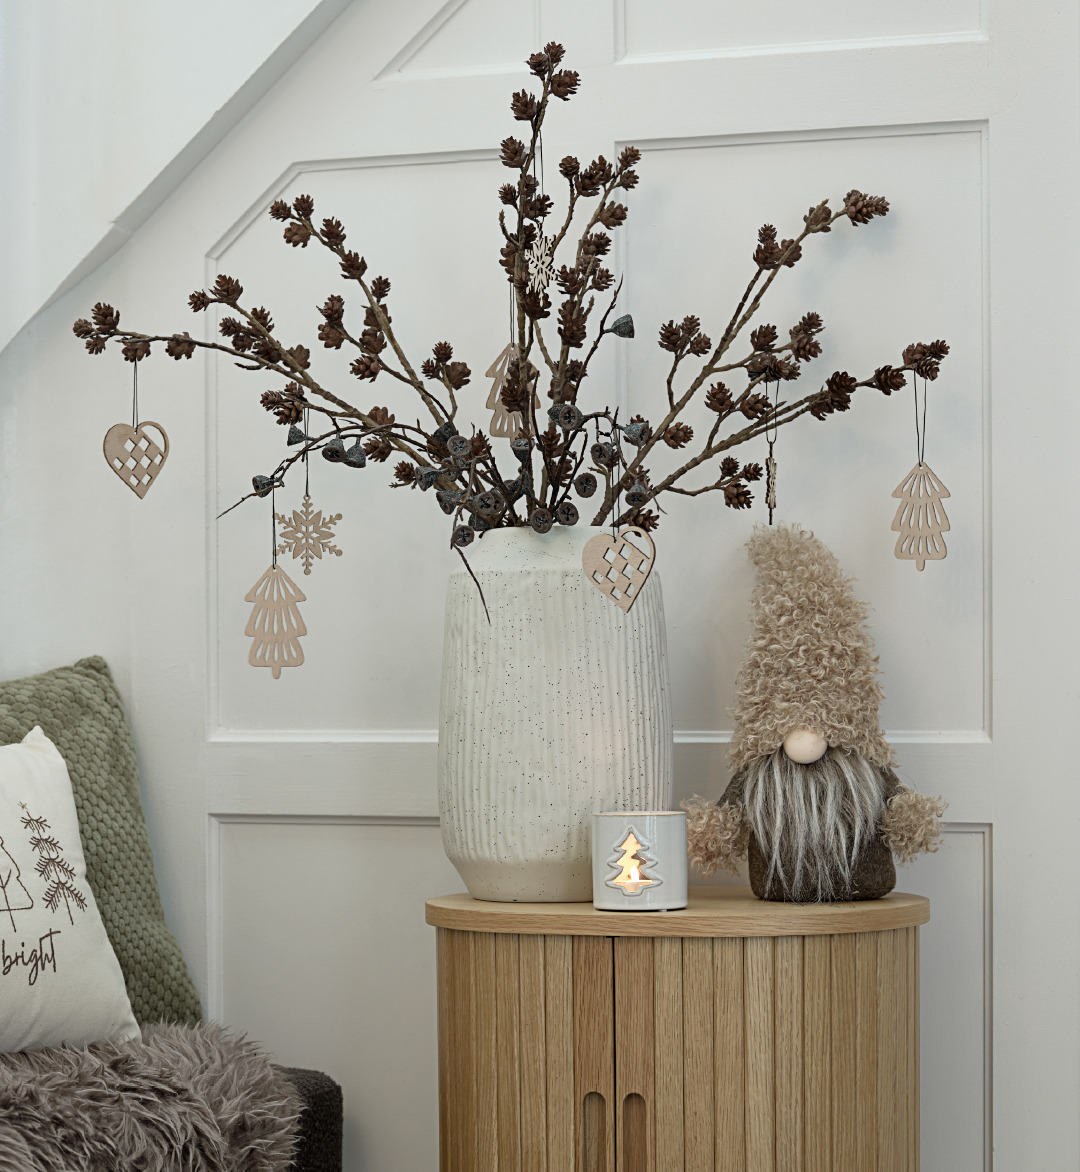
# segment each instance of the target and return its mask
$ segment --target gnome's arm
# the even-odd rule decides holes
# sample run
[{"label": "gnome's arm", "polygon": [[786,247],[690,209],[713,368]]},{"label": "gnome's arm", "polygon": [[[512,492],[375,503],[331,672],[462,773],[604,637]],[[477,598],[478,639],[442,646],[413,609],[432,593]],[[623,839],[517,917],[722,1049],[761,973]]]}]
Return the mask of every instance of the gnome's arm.
[{"label": "gnome's arm", "polygon": [[920,852],[934,853],[942,841],[940,819],[948,805],[943,800],[920,794],[899,780],[891,769],[885,768],[887,782],[885,812],[879,825],[882,840],[901,864],[910,863]]},{"label": "gnome's arm", "polygon": [[745,817],[743,803],[743,778],[741,772],[733,778],[719,801],[715,803],[696,795],[682,804],[687,813],[688,848],[692,863],[707,877],[719,868],[737,873],[737,860],[747,857],[749,837],[749,825]]}]

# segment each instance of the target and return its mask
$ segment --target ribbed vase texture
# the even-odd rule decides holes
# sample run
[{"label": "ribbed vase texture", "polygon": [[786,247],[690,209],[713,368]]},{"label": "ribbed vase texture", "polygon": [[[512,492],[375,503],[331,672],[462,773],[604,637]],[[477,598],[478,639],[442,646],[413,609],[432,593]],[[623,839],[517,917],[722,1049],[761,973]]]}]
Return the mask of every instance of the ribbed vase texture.
[{"label": "ribbed vase texture", "polygon": [[492,530],[465,551],[491,614],[489,625],[477,587],[463,567],[451,573],[447,593],[439,743],[439,794],[443,845],[473,897],[489,900],[554,902],[591,900],[591,814],[604,810],[662,810],[670,806],[673,766],[665,623],[660,580],[654,570],[629,615],[589,584],[580,565],[584,543],[602,530],[582,526],[541,535],[522,528]]}]

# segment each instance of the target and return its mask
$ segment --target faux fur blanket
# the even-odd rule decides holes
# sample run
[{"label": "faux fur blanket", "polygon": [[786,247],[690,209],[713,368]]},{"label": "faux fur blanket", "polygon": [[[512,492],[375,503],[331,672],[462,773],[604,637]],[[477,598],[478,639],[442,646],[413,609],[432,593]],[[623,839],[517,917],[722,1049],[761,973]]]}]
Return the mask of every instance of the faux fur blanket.
[{"label": "faux fur blanket", "polygon": [[215,1026],[188,1027],[159,1025],[144,1027],[142,1042],[96,1044],[84,1049],[59,1048],[27,1053],[0,1054],[0,1172],[284,1172],[291,1164],[300,1104],[290,1084],[256,1045]]}]

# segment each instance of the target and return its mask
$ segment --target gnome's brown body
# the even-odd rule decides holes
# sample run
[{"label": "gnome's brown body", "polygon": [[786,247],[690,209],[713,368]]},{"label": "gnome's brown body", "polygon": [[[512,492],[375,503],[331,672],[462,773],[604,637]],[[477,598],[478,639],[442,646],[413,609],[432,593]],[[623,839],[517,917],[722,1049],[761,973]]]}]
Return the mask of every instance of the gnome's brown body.
[{"label": "gnome's brown body", "polygon": [[892,769],[893,754],[880,728],[878,712],[882,696],[872,641],[865,625],[867,610],[855,597],[833,554],[811,534],[793,526],[757,530],[747,548],[758,575],[752,598],[753,627],[737,682],[734,731],[730,754],[734,776],[717,804],[696,797],[686,804],[691,858],[707,875],[720,866],[735,871],[737,859],[747,858],[751,888],[761,900],[800,902],[879,899],[894,888],[896,877],[893,855],[907,863],[917,852],[937,850],[942,801],[920,796],[898,780]]},{"label": "gnome's brown body", "polygon": [[[896,885],[896,871],[891,851],[879,832],[860,853],[852,869],[849,899],[853,901],[877,899],[889,893]],[[769,875],[769,862],[752,830],[747,839],[747,855],[750,885],[755,897],[767,901],[806,903],[819,902],[820,895],[815,884],[805,881],[787,894],[777,877]],[[741,808],[743,797],[743,774],[732,779],[720,800],[720,805],[732,808]],[[886,770],[885,802],[905,791],[891,770]],[[833,879],[836,889],[842,888],[842,877],[834,872]]]}]

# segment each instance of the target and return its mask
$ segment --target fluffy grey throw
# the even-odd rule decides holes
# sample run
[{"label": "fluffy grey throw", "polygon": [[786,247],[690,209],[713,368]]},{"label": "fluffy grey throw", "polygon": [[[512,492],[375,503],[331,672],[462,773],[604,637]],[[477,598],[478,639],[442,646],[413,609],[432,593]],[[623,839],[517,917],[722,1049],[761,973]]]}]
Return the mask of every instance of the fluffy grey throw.
[{"label": "fluffy grey throw", "polygon": [[300,1104],[290,1084],[255,1044],[231,1035],[218,1026],[185,1027],[160,1025],[144,1027],[142,1043],[96,1044],[83,1050],[59,1049],[0,1055],[0,1172],[257,1172],[284,1172],[291,1163]]}]

